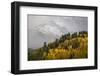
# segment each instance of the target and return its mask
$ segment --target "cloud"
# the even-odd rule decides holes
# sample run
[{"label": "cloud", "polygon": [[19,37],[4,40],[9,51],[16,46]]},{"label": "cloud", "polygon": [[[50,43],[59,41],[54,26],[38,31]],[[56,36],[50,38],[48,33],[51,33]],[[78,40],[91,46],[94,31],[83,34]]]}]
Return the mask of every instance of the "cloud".
[{"label": "cloud", "polygon": [[45,34],[50,34],[58,36],[61,36],[62,34],[62,33],[59,28],[55,27],[57,26],[52,26],[47,24],[42,27],[38,27],[40,32],[44,33]]},{"label": "cloud", "polygon": [[80,17],[68,16],[62,17],[64,16],[50,16],[34,15],[28,15],[28,47],[30,48],[34,48],[32,49],[38,48],[42,46],[44,42],[48,42],[47,43],[54,41],[57,37],[58,38],[63,34],[65,34],[69,32],[73,33],[74,32],[83,31],[87,31],[88,23],[88,18],[86,17]]}]

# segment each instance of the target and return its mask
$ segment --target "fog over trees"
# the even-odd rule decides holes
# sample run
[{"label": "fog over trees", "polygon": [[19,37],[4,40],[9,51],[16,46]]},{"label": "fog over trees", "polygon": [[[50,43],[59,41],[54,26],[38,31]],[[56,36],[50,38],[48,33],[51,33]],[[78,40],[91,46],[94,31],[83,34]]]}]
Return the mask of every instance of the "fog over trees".
[{"label": "fog over trees", "polygon": [[77,32],[84,31],[88,31],[88,18],[86,17],[68,16],[49,16],[43,15],[45,16],[39,15],[34,15],[30,14],[26,17],[28,17],[28,26],[27,24],[28,28],[28,48],[30,48],[34,49],[42,47],[44,44],[45,41],[47,44],[51,42],[53,42],[57,39],[58,39],[63,35],[69,33],[71,34]]}]

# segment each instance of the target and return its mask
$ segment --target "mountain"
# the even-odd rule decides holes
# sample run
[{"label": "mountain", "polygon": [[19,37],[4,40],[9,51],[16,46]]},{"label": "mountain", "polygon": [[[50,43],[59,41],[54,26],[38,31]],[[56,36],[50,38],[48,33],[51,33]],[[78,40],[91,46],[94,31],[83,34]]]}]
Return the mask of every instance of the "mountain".
[{"label": "mountain", "polygon": [[84,31],[82,30],[87,31],[88,29],[88,19],[87,17],[71,16],[58,16],[52,15],[54,16],[48,15],[28,15],[28,48],[36,49],[37,48],[42,47],[43,43],[46,42],[47,44],[51,42],[54,42],[56,38],[58,39],[63,35],[68,33],[69,31],[71,34],[75,32]]},{"label": "mountain", "polygon": [[[45,42],[50,43],[48,42],[53,42],[56,38],[60,38],[63,33],[64,35],[64,30],[63,26],[62,28],[58,26],[59,25],[54,22],[52,21],[45,24],[41,24],[37,26],[39,27],[35,27],[34,29],[29,29],[28,38],[28,44],[29,46],[27,47],[35,49],[40,47],[44,44],[41,43]],[[66,31],[67,33],[67,30]]]},{"label": "mountain", "polygon": [[80,58],[87,58],[88,56],[87,57],[88,43],[88,33],[86,31],[83,31],[79,32],[78,33],[76,32],[72,34],[68,33],[63,35],[58,39],[56,37],[55,41],[49,43],[45,42],[44,42],[43,46],[37,49],[32,50],[35,52],[30,51],[32,52],[30,52],[28,49],[28,60],[45,60],[60,59],[71,59],[75,58],[73,59],[77,58],[75,59]]}]

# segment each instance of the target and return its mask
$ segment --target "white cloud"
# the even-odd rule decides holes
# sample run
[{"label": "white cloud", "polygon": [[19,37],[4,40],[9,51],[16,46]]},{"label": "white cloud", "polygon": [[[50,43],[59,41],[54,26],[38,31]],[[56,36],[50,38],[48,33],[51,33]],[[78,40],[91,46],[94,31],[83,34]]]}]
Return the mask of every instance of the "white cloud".
[{"label": "white cloud", "polygon": [[47,25],[49,24],[45,25],[41,27],[42,26],[38,27],[40,32],[44,33],[45,34],[51,34],[57,36],[61,36],[62,34],[62,33],[59,28],[56,27],[58,26]]},{"label": "white cloud", "polygon": [[87,31],[87,25],[88,27],[87,23],[88,25],[87,21],[87,17],[78,17],[64,16],[66,17],[58,16],[49,16],[33,15],[28,15],[29,22],[28,23],[28,34],[29,32],[28,39],[29,39],[28,42],[29,48],[34,48],[42,46],[44,42],[48,42],[46,43],[54,41],[55,39],[61,37],[62,34],[65,34],[69,32],[71,33],[81,31]]}]

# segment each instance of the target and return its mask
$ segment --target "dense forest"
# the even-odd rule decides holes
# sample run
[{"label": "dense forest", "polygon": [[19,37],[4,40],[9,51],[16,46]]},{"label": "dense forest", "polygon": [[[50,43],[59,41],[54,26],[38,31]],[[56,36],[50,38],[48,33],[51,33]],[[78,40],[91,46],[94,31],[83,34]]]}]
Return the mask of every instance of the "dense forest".
[{"label": "dense forest", "polygon": [[55,39],[55,41],[47,44],[47,42],[44,42],[44,43],[43,47],[37,48],[39,49],[33,49],[35,50],[28,48],[28,59],[29,61],[34,60],[46,60],[61,59],[74,59],[83,58],[87,58],[88,56],[88,35],[87,31],[79,31],[81,32],[76,32],[72,34],[68,33],[63,35],[58,39]]}]

